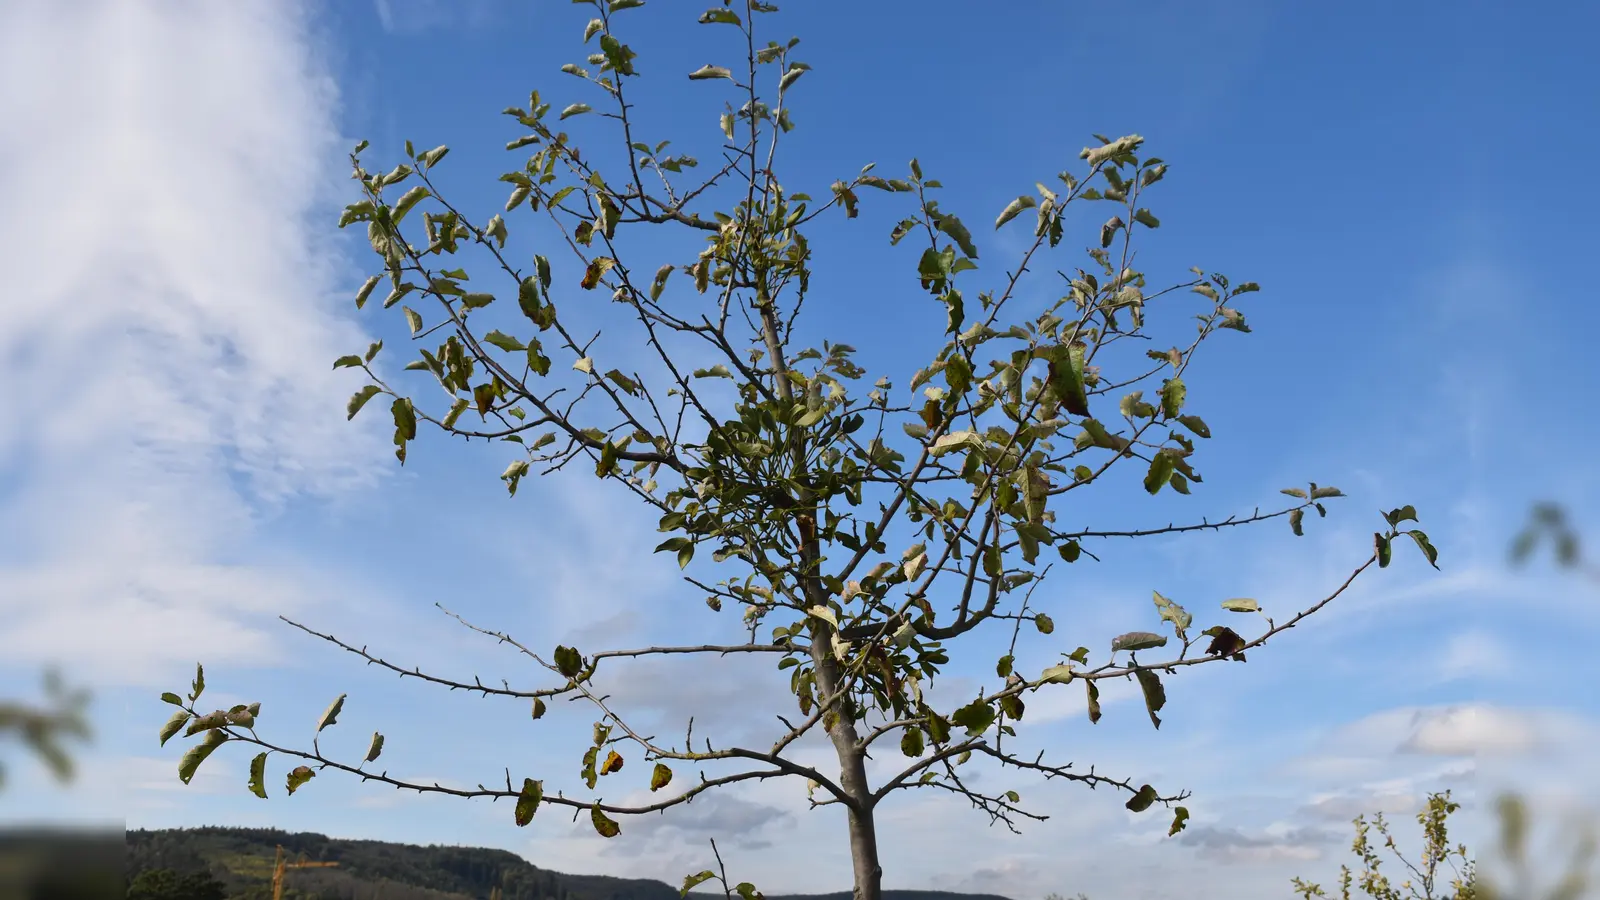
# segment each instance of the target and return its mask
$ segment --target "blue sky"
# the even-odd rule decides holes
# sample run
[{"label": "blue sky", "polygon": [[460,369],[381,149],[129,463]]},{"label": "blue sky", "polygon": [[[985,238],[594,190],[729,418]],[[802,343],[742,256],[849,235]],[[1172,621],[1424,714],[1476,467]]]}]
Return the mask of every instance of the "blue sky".
[{"label": "blue sky", "polygon": [[[1070,513],[1088,525],[1221,516],[1275,503],[1278,489],[1316,479],[1349,494],[1297,540],[1281,525],[1117,546],[1053,580],[1056,637],[1023,643],[1033,660],[1156,624],[1153,589],[1206,616],[1223,597],[1253,596],[1275,613],[1318,600],[1367,554],[1379,509],[1413,502],[1442,554],[1437,574],[1411,552],[1242,665],[1203,665],[1172,679],[1159,733],[1128,689],[1108,688],[1105,719],[1089,726],[1077,690],[1032,701],[1023,738],[1083,766],[1193,792],[1189,832],[1169,841],[1163,815],[1131,816],[1107,793],[1015,782],[1051,819],[1013,836],[950,798],[904,795],[882,809],[887,887],[988,890],[1012,897],[1284,896],[1290,874],[1332,880],[1360,811],[1406,819],[1430,789],[1480,799],[1507,782],[1544,797],[1552,815],[1600,796],[1574,749],[1600,734],[1589,639],[1600,624],[1594,587],[1544,570],[1508,572],[1503,550],[1534,499],[1561,498],[1594,533],[1592,287],[1587,268],[1600,189],[1583,169],[1599,136],[1600,76],[1588,46],[1600,13],[1582,4],[1011,4],[865,5],[790,1],[769,36],[803,38],[785,186],[817,193],[871,161],[893,177],[915,156],[977,235],[988,278],[1019,248],[985,226],[1011,198],[1073,164],[1092,133],[1139,133],[1173,168],[1151,203],[1164,225],[1147,242],[1146,270],[1179,278],[1191,264],[1262,284],[1245,309],[1255,333],[1220,335],[1190,380],[1192,402],[1216,435],[1202,451],[1206,483],[1181,503],[1147,497],[1130,476]],[[450,444],[425,434],[400,470],[376,416],[345,423],[342,407],[360,378],[328,364],[378,337],[402,345],[398,321],[349,302],[369,255],[333,223],[353,194],[343,155],[365,137],[373,169],[397,162],[401,141],[452,146],[442,174],[453,200],[487,215],[501,204],[515,126],[498,112],[538,88],[558,107],[588,97],[557,67],[575,59],[587,8],[564,3],[384,1],[368,4],[8,4],[0,17],[6,84],[49,83],[3,94],[4,257],[12,272],[0,363],[11,386],[0,409],[0,676],[11,695],[32,691],[40,664],[57,660],[97,689],[97,736],[78,783],[58,789],[17,759],[0,820],[109,820],[134,826],[271,825],[348,837],[506,847],[549,869],[677,879],[704,866],[716,836],[734,873],[772,892],[846,888],[843,823],[788,782],[728,793],[602,839],[550,810],[519,831],[507,806],[402,795],[326,774],[292,798],[256,799],[244,790],[248,754],[225,747],[186,788],[175,778],[180,746],[155,747],[164,691],[188,684],[196,658],[206,663],[211,706],[260,699],[269,735],[299,745],[334,695],[350,696],[323,749],[354,759],[381,729],[391,773],[467,786],[527,774],[572,787],[591,715],[563,704],[535,723],[522,707],[402,683],[276,621],[280,613],[432,673],[530,684],[518,660],[436,612],[434,601],[542,648],[735,635],[734,616],[713,617],[655,546],[654,518],[580,471],[504,495],[500,449]],[[819,222],[810,334],[856,344],[867,367],[902,384],[936,347],[944,314],[914,284],[914,251],[887,246],[893,199],[870,194],[859,219]],[[624,19],[648,79],[638,99],[646,127],[691,152],[716,138],[717,90],[679,75],[735,56],[725,33],[692,24],[699,7],[656,0]],[[763,666],[642,667],[615,687],[649,721],[758,737],[783,691]],[[986,643],[945,682],[952,697],[994,678]],[[1065,241],[1055,266],[1078,265],[1080,239]],[[602,122],[573,120],[574,135],[602,138]]]}]

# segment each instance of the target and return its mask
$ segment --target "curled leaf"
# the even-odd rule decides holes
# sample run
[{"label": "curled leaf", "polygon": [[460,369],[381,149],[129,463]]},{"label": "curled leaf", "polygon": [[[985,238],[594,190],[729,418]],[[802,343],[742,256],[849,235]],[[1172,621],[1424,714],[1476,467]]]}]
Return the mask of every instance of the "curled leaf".
[{"label": "curled leaf", "polygon": [[1242,637],[1232,630],[1224,626],[1214,626],[1205,630],[1202,634],[1210,636],[1212,640],[1206,650],[1206,655],[1229,656],[1238,661],[1245,661],[1245,657],[1241,651],[1246,643]]},{"label": "curled leaf", "polygon": [[347,695],[341,694],[329,706],[318,720],[316,731],[318,733],[327,727],[336,723],[336,719],[342,710],[343,704]]},{"label": "curled leaf", "polygon": [[1164,688],[1155,672],[1146,668],[1139,668],[1134,672],[1141,687],[1145,700],[1148,713],[1155,728],[1159,729],[1161,721],[1157,714],[1164,705],[1166,698]]},{"label": "curled leaf", "polygon": [[1134,796],[1126,804],[1126,808],[1134,812],[1140,812],[1150,807],[1158,797],[1157,793],[1151,785],[1146,784],[1142,786]]},{"label": "curled leaf", "polygon": [[1019,215],[1023,210],[1035,207],[1037,203],[1031,195],[1022,195],[1011,202],[996,219],[995,228],[999,228]]},{"label": "curled leaf", "polygon": [[530,823],[542,798],[542,781],[536,781],[530,778],[525,778],[524,783],[518,797],[514,812],[515,824],[520,828]]},{"label": "curled leaf", "polygon": [[610,838],[617,836],[620,832],[620,827],[615,821],[611,819],[601,810],[600,806],[597,802],[591,809],[591,820],[596,831],[601,837]]},{"label": "curled leaf", "polygon": [[174,714],[162,727],[160,731],[160,742],[162,746],[172,737],[187,723],[190,717],[190,713],[180,710]]},{"label": "curled leaf", "polygon": [[680,894],[681,897],[686,897],[689,892],[698,885],[716,877],[715,871],[705,870],[704,871],[686,876]]},{"label": "curled leaf", "polygon": [[309,767],[302,765],[289,772],[287,776],[287,791],[291,796],[297,789],[315,777],[316,772]]},{"label": "curled leaf", "polygon": [[1123,634],[1113,639],[1111,646],[1113,653],[1120,650],[1137,651],[1151,649],[1163,646],[1167,643],[1167,637],[1153,633],[1136,631]]},{"label": "curled leaf", "polygon": [[252,759],[247,786],[252,793],[263,799],[267,798],[264,782],[264,775],[267,752],[261,752]]}]

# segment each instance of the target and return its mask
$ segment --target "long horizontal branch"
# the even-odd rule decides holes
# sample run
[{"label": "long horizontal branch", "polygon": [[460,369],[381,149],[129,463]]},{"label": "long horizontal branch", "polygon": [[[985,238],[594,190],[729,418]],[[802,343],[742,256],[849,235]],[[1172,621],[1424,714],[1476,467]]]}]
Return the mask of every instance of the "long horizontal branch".
[{"label": "long horizontal branch", "polygon": [[[490,789],[479,784],[476,790],[451,788],[434,783],[429,785],[389,777],[386,770],[377,774],[326,757],[318,753],[277,746],[254,735],[241,732],[234,726],[216,729],[228,735],[229,740],[252,744],[265,750],[316,763],[319,768],[330,768],[358,776],[364,781],[374,781],[421,793],[437,793],[466,798],[488,797],[492,799],[520,797],[520,791],[511,788],[509,777],[506,790]],[[745,771],[708,779],[704,778],[696,785],[680,794],[658,802],[636,806],[622,806],[568,798],[559,792],[554,795],[543,795],[541,805],[562,805],[578,809],[598,808],[603,812],[622,815],[638,815],[660,811],[688,802],[699,794],[716,787],[748,780],[788,776],[792,773],[776,769]]]},{"label": "long horizontal branch", "polygon": [[1288,515],[1298,509],[1304,509],[1312,505],[1311,500],[1307,502],[1269,513],[1261,513],[1258,506],[1249,517],[1240,518],[1236,515],[1231,515],[1225,520],[1214,522],[1203,519],[1199,524],[1178,525],[1170,524],[1164,527],[1139,530],[1113,531],[1101,531],[1057,532],[1055,536],[1060,539],[1101,538],[1123,537],[1132,538],[1174,534],[1205,530],[1214,530],[1226,527],[1256,523]]}]

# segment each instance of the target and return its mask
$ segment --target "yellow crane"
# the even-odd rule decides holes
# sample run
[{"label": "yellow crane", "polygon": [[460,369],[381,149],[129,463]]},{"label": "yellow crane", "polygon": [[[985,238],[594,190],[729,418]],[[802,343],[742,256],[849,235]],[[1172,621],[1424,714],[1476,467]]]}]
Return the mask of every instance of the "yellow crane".
[{"label": "yellow crane", "polygon": [[286,860],[283,846],[278,845],[272,880],[272,892],[273,900],[281,900],[283,878],[287,868],[337,867],[339,863],[335,861],[305,861],[302,854],[301,861],[291,863]]}]

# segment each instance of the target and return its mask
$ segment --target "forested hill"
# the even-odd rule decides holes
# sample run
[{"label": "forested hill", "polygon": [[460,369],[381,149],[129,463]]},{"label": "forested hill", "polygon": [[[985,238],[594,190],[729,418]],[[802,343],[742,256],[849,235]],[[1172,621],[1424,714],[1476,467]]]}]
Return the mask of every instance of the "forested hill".
[{"label": "forested hill", "polygon": [[[127,871],[130,882],[142,871],[168,869],[182,873],[209,872],[226,886],[228,897],[244,900],[270,900],[270,870],[279,844],[291,861],[337,861],[337,867],[291,869],[285,879],[284,900],[485,900],[497,886],[503,900],[679,900],[679,891],[663,881],[566,874],[541,869],[506,850],[431,845],[421,846],[374,841],[336,839],[314,833],[291,833],[273,829],[207,828],[127,832]],[[1008,900],[999,896],[930,891],[890,891],[885,891],[885,900]],[[849,900],[849,891],[823,895],[768,895],[768,900]],[[690,899],[708,900],[714,895],[694,892]]]}]

